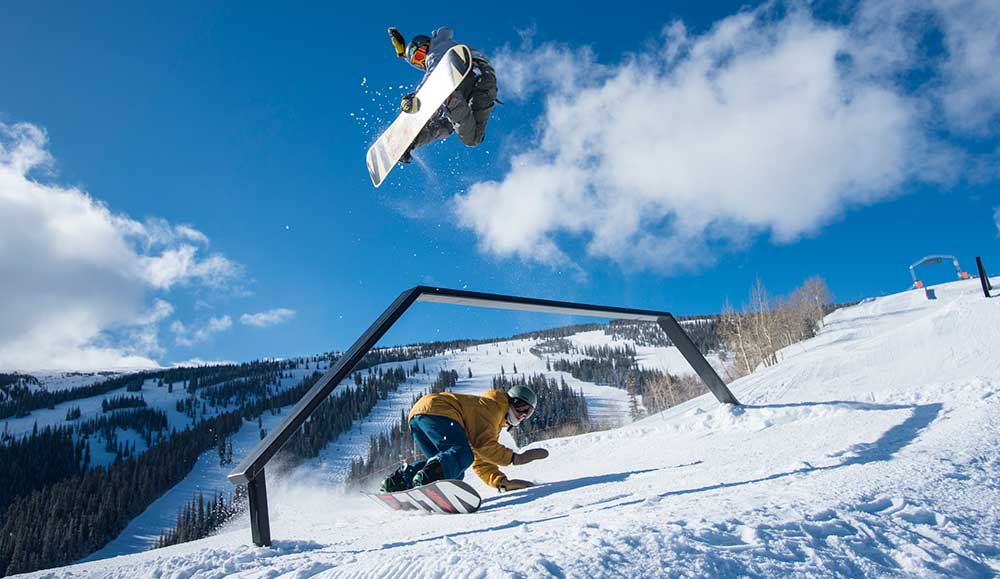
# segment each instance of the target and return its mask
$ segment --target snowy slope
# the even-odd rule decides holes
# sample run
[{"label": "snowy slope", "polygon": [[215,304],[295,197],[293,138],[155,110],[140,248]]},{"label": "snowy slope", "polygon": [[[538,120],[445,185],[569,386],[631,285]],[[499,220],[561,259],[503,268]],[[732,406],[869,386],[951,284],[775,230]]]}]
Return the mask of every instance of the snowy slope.
[{"label": "snowy slope", "polygon": [[137,369],[131,370],[130,369],[100,372],[68,372],[46,371],[33,371],[27,374],[38,380],[39,385],[29,384],[28,388],[33,391],[44,389],[50,391],[56,391],[87,386],[114,377],[141,370]]},{"label": "snowy slope", "polygon": [[299,476],[268,479],[274,547],[257,548],[250,545],[246,519],[212,538],[161,550],[31,574],[38,577],[530,577],[779,576],[992,577],[1000,573],[1000,337],[1000,300],[983,299],[975,280],[938,286],[938,301],[927,301],[919,291],[888,296],[833,313],[819,337],[789,348],[782,362],[731,385],[743,407],[722,407],[707,395],[660,414],[613,430],[540,443],[553,453],[548,460],[504,470],[513,476],[535,480],[539,487],[501,496],[473,480],[485,498],[481,512],[466,516],[404,515],[385,511],[363,497],[341,496],[334,485],[305,484]]},{"label": "snowy slope", "polygon": [[[181,430],[193,424],[193,419],[183,412],[177,410],[177,402],[190,396],[179,383],[172,390],[165,386],[157,387],[156,380],[148,379],[143,382],[142,390],[138,392],[127,392],[124,386],[100,395],[60,403],[51,408],[34,409],[28,416],[17,418],[10,418],[0,421],[3,430],[17,437],[29,434],[36,426],[40,429],[49,426],[61,426],[75,423],[65,419],[69,409],[78,407],[81,411],[80,422],[103,416],[102,402],[123,395],[140,396],[145,400],[147,408],[163,411],[167,417],[167,430],[174,429]],[[300,367],[286,371],[291,377],[282,379],[275,390],[282,391],[299,383],[314,371]],[[145,450],[142,438],[134,431],[117,430],[121,440],[135,442],[139,451]],[[100,460],[102,453],[92,440],[91,448],[94,458],[92,465],[107,464],[114,456],[107,454],[105,463]],[[208,407],[202,416],[212,417],[234,408],[230,406],[223,407]],[[90,381],[79,385],[102,381],[104,377],[98,376],[96,380],[92,375]]]},{"label": "snowy slope", "polygon": [[[565,373],[545,371],[545,362],[527,352],[539,340],[513,340],[448,352],[443,355],[416,360],[427,372],[411,379],[387,400],[379,403],[370,416],[324,449],[319,458],[306,464],[297,475],[326,484],[342,482],[353,459],[367,456],[370,436],[386,430],[397,423],[401,412],[409,409],[413,398],[428,389],[441,369],[458,369],[463,377],[456,388],[459,392],[479,393],[490,387],[491,380],[505,366],[508,372],[517,367],[522,374],[542,372],[555,377],[562,376],[575,388],[585,393],[593,417],[602,423],[619,425],[629,420],[628,400],[625,392],[619,389],[582,382]],[[125,554],[142,552],[152,547],[161,533],[174,526],[178,510],[200,492],[208,498],[219,492],[227,494],[233,490],[225,476],[233,467],[220,465],[214,449],[205,452],[185,479],[159,498],[127,526],[118,537],[82,561],[92,561]],[[3,430],[17,436],[27,435],[35,427],[68,424],[64,417],[69,408],[80,408],[82,421],[102,415],[101,402],[126,393],[122,387],[101,395],[62,403],[51,409],[36,409],[27,417],[3,420]],[[149,407],[164,411],[168,418],[168,428],[185,429],[193,419],[176,409],[176,402],[189,396],[179,385],[170,393],[166,387],[156,387],[156,380],[146,380],[141,393]],[[113,373],[41,373],[35,375],[46,389],[65,388],[81,386],[100,381]],[[236,457],[246,455],[259,439],[256,421],[247,424],[232,440]],[[92,465],[108,465],[114,460],[114,454],[103,449],[102,439],[98,436],[91,441]],[[146,450],[145,441],[137,432],[118,428],[116,433],[120,442],[133,444],[138,453]],[[305,369],[303,360],[278,387],[282,390],[296,384],[313,371]],[[610,344],[610,337],[601,332],[586,341],[590,345]],[[268,429],[278,422],[289,407],[285,407],[279,415],[266,415],[264,427]],[[227,407],[208,408],[207,417],[232,409]],[[411,366],[411,362],[384,363],[381,368],[388,370],[400,365]],[[655,349],[660,356],[670,357],[670,349]],[[349,377],[339,388],[353,388],[353,382]],[[322,365],[314,369],[323,371],[329,367]],[[470,369],[474,374],[473,378],[466,378]]]},{"label": "snowy slope", "polygon": [[[154,546],[162,531],[174,528],[179,510],[197,494],[202,493],[208,499],[218,493],[230,494],[234,490],[226,477],[232,469],[232,465],[220,465],[215,449],[211,449],[200,456],[191,471],[183,480],[161,496],[131,522],[114,540],[83,560],[90,561],[147,550]],[[155,387],[155,381],[149,380],[144,383],[142,392],[148,406],[162,410],[168,415],[168,427],[180,430],[191,425],[192,419],[175,408],[176,400],[188,396],[182,387],[176,387],[171,395],[165,387]],[[234,456],[241,457],[249,453],[260,441],[258,421],[245,421],[241,430],[231,437]],[[282,391],[294,386],[314,371],[300,367],[285,372],[289,376],[280,379],[275,391]],[[75,402],[82,408],[86,406],[89,411],[82,413],[85,418],[89,412],[99,416],[101,399],[123,393],[123,388],[108,394]],[[268,431],[276,425],[291,407],[287,406],[276,415],[269,412],[262,414],[263,428]],[[145,450],[145,443],[137,432],[118,429],[119,439],[135,443],[140,452]],[[92,444],[96,464],[110,464],[114,455],[99,450],[98,445]],[[232,408],[226,407],[209,408],[205,416],[213,416]],[[58,413],[60,406],[72,406],[73,402],[60,405],[53,412]],[[324,371],[328,366],[317,366],[315,370]],[[33,415],[46,412],[36,410]]]}]

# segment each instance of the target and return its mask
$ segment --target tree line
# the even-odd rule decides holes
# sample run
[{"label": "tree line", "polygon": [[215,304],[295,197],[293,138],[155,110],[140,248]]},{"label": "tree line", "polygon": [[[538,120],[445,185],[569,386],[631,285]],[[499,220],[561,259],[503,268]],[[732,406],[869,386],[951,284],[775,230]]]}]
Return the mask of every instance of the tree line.
[{"label": "tree line", "polygon": [[320,404],[307,421],[291,438],[279,453],[280,460],[287,466],[317,456],[322,449],[352,427],[353,423],[367,417],[378,402],[385,399],[402,384],[407,381],[407,372],[401,365],[385,372],[380,366],[375,372],[360,377],[361,385],[353,388],[343,388]]},{"label": "tree line", "polygon": [[18,439],[8,434],[3,437],[0,447],[0,513],[4,512],[11,503],[19,497],[29,494],[36,489],[82,473],[84,469],[84,456],[88,445],[84,439],[77,440],[71,427],[55,427],[49,426],[39,429],[36,423],[30,435]]},{"label": "tree line", "polygon": [[269,360],[234,364],[194,367],[183,367],[152,371],[145,371],[112,377],[88,385],[57,390],[31,389],[24,384],[40,384],[34,376],[20,374],[6,375],[19,377],[21,381],[13,381],[6,391],[7,398],[0,403],[0,419],[28,416],[34,409],[53,408],[60,403],[94,397],[122,388],[132,392],[140,390],[144,382],[150,380],[156,381],[158,385],[182,383],[191,390],[222,383],[234,379],[262,374],[268,368],[291,369],[296,367],[296,360],[273,361]]},{"label": "tree line", "polygon": [[139,396],[121,395],[102,400],[102,412],[106,413],[120,409],[145,407],[146,403],[143,397]]},{"label": "tree line", "polygon": [[768,367],[779,362],[781,349],[814,336],[821,327],[824,316],[830,311],[831,293],[822,277],[814,276],[809,278],[786,297],[772,297],[758,276],[750,290],[748,300],[743,303],[738,312],[727,299],[720,317],[720,331],[727,351],[733,358],[731,380],[750,373],[760,366]]},{"label": "tree line", "polygon": [[161,533],[155,544],[155,549],[204,538],[231,520],[240,516],[245,512],[246,494],[245,487],[238,487],[227,501],[225,493],[218,493],[212,498],[206,500],[203,493],[199,493],[181,508],[178,513],[176,525],[172,528]]},{"label": "tree line", "polygon": [[163,411],[145,408],[134,410],[120,411],[90,419],[71,426],[46,426],[40,430],[36,423],[30,435],[18,438],[8,434],[0,436],[0,479],[0,514],[16,498],[86,471],[91,467],[91,437],[99,434],[104,440],[104,450],[114,455],[113,462],[117,463],[135,453],[135,443],[122,444],[118,440],[117,429],[134,430],[143,435],[147,448],[152,446],[152,433],[158,433],[162,436],[167,426],[167,418]]},{"label": "tree line", "polygon": [[584,382],[620,388],[628,393],[630,398],[630,414],[633,419],[638,419],[648,413],[655,413],[705,393],[704,384],[695,376],[689,375],[677,376],[655,369],[640,368],[636,359],[637,353],[634,347],[627,343],[620,346],[606,345],[575,348],[571,351],[587,357],[576,360],[563,358],[547,359],[547,370],[565,372]]},{"label": "tree line", "polygon": [[130,520],[139,514],[164,492],[182,480],[191,469],[202,452],[212,447],[217,436],[231,434],[240,428],[243,420],[238,412],[230,412],[205,421],[176,434],[143,453],[106,467],[99,466],[69,477],[14,500],[7,509],[0,532],[0,575],[20,573],[50,567],[65,565],[99,549],[123,530]]}]

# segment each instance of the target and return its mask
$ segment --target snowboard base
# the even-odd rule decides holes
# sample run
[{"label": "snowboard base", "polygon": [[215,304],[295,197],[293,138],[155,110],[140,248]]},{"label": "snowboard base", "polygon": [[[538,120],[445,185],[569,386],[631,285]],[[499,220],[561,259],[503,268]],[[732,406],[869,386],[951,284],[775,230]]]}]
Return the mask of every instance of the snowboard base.
[{"label": "snowboard base", "polygon": [[472,58],[471,51],[467,46],[459,44],[450,48],[422,85],[416,95],[420,103],[420,109],[414,113],[400,113],[392,123],[369,148],[366,154],[366,163],[373,185],[379,187],[396,164],[416,138],[425,125],[438,113],[440,108],[467,76],[472,68]]},{"label": "snowboard base", "polygon": [[475,490],[465,482],[458,480],[442,480],[408,490],[391,493],[363,493],[390,509],[400,511],[410,511],[419,510],[431,513],[444,513],[448,514],[473,513],[479,509],[481,502],[481,498]]}]

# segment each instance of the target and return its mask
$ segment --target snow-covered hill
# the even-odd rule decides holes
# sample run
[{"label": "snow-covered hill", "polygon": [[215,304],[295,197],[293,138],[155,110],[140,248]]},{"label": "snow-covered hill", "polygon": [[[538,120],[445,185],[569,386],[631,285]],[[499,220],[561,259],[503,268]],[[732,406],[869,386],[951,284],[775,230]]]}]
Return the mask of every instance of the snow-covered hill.
[{"label": "snow-covered hill", "polygon": [[[547,359],[530,349],[548,343],[547,338],[520,338],[463,347],[439,345],[386,348],[381,354],[392,359],[401,357],[403,361],[387,362],[370,370],[390,371],[406,365],[407,380],[354,426],[325,447],[317,459],[309,461],[293,475],[307,478],[323,486],[342,483],[353,460],[368,455],[371,435],[382,433],[398,423],[400,414],[408,409],[414,397],[429,389],[441,370],[461,371],[457,391],[478,393],[490,387],[493,377],[517,372],[521,377],[541,373],[561,378],[585,396],[593,423],[606,427],[615,426],[631,421],[629,398],[624,390],[580,381],[567,373],[547,371]],[[96,395],[53,403],[50,408],[36,407],[26,416],[3,419],[0,433],[20,438],[47,426],[72,426],[105,415],[103,404],[122,396],[141,396],[147,408],[165,413],[166,428],[180,430],[196,425],[196,421],[239,409],[234,401],[204,403],[204,393],[212,389],[198,386],[196,413],[188,410],[191,395],[184,386],[191,375],[145,373],[141,380],[119,381],[109,387],[94,385]],[[83,558],[80,562],[142,552],[153,547],[160,535],[174,526],[181,511],[196,497],[229,496],[233,489],[224,477],[233,466],[221,463],[215,449],[206,450],[183,479],[153,501],[108,543]],[[640,346],[616,332],[579,328],[578,334],[569,334],[551,354],[551,358],[579,360],[588,356],[562,348],[633,347],[641,367],[667,369],[677,375],[691,371],[675,348]],[[259,429],[270,430],[290,408],[291,398],[284,407],[274,408],[258,420],[249,420],[227,440],[235,457],[246,455],[259,440]],[[37,373],[28,378],[33,388],[50,392],[92,385],[120,372],[101,373]],[[273,394],[287,390],[315,371],[328,370],[329,359],[325,356],[286,360],[280,379],[271,375]],[[89,438],[91,465],[111,465],[116,459],[115,453],[107,450],[104,433]],[[143,433],[120,426],[114,430],[115,439],[140,455],[148,449]],[[251,386],[241,382],[240,375],[257,376],[269,368],[264,366],[229,375],[219,386],[245,389]],[[442,353],[414,360],[411,356],[423,351],[438,351]],[[352,377],[338,386],[338,392],[355,387]],[[133,394],[127,390],[141,383],[143,387]],[[80,413],[72,419],[68,411]],[[419,372],[411,370],[415,362]]]},{"label": "snow-covered hill", "polygon": [[[246,520],[209,539],[154,551],[35,573],[35,577],[606,577],[941,576],[992,577],[1000,573],[1000,365],[1000,300],[984,299],[975,280],[938,286],[936,302],[926,300],[922,292],[908,292],[874,300],[830,314],[820,336],[787,349],[782,362],[731,385],[744,407],[724,407],[707,395],[649,418],[607,431],[539,443],[553,453],[548,460],[508,469],[509,474],[539,483],[535,488],[500,496],[473,480],[485,499],[479,514],[458,516],[405,515],[386,511],[364,497],[342,494],[329,479],[339,452],[334,444],[309,469],[268,480],[274,547],[252,547]],[[460,385],[472,391],[485,387],[473,377]],[[519,372],[531,372],[527,358],[517,361]],[[399,393],[397,404],[408,402],[408,395]]]}]

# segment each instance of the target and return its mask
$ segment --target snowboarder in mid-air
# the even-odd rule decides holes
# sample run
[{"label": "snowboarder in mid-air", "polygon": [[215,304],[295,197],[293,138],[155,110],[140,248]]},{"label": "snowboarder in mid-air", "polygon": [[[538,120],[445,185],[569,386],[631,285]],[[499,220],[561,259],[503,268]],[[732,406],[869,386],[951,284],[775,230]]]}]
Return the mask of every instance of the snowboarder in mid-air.
[{"label": "snowboarder in mid-air", "polygon": [[[497,98],[497,85],[494,71],[490,63],[480,51],[472,49],[472,69],[441,107],[439,112],[426,124],[399,160],[402,164],[412,162],[411,151],[417,148],[447,137],[455,131],[466,146],[475,147],[484,140],[487,123]],[[415,91],[404,95],[401,101],[401,110],[405,113],[416,113],[422,106],[416,94],[451,47],[458,46],[449,27],[442,27],[433,32],[432,36],[417,35],[407,43],[397,28],[390,27],[388,31],[397,55],[416,68],[424,72],[424,78]]]},{"label": "snowboarder in mid-air", "polygon": [[481,396],[466,395],[447,392],[426,395],[419,399],[410,411],[408,419],[412,437],[426,459],[410,463],[406,462],[381,483],[383,492],[398,492],[446,479],[461,480],[469,466],[488,485],[502,492],[522,489],[533,485],[528,481],[509,478],[497,467],[511,465],[523,465],[548,456],[546,449],[532,449],[517,453],[499,443],[498,439],[503,428],[515,427],[533,414],[537,399],[533,390],[523,385],[515,385],[509,391],[489,390]]}]

